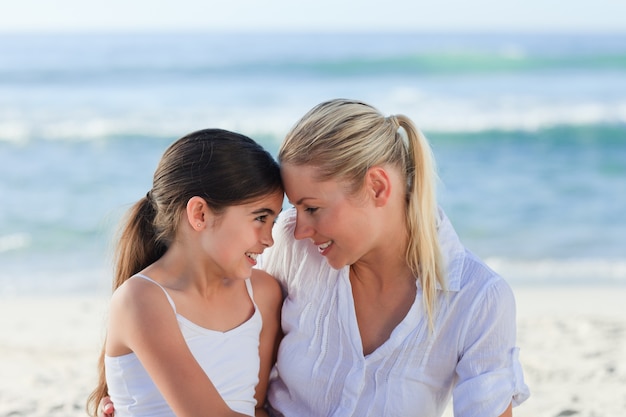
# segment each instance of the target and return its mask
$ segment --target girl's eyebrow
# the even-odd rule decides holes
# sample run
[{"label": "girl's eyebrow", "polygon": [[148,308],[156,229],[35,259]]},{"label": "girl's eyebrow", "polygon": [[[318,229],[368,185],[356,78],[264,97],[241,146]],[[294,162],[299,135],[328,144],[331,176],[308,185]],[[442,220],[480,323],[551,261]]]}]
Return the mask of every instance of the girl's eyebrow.
[{"label": "girl's eyebrow", "polygon": [[[269,208],[260,208],[258,209],[253,211],[250,213],[256,215],[260,214],[264,214],[275,215],[276,213],[275,211]],[[282,209],[281,210],[282,212]]]}]

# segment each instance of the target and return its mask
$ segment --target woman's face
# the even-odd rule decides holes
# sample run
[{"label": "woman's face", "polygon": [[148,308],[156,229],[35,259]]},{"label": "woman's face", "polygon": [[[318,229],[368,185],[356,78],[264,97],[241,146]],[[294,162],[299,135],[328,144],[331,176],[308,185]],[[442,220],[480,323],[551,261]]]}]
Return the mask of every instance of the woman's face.
[{"label": "woman's face", "polygon": [[368,199],[351,196],[346,192],[346,184],[332,180],[320,182],[315,179],[316,168],[312,166],[297,166],[284,163],[281,168],[281,172],[287,196],[290,202],[297,210],[297,219],[294,235],[296,239],[310,239],[333,268],[338,269],[346,265],[351,265],[361,258],[372,246],[372,236],[370,223],[372,206]]}]

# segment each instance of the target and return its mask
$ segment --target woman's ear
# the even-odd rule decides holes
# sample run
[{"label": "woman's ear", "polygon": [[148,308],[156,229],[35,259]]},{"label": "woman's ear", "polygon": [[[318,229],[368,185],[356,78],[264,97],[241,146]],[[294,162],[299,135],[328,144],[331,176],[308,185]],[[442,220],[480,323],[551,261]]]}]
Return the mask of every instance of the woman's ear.
[{"label": "woman's ear", "polygon": [[206,202],[203,198],[197,196],[193,196],[188,202],[186,207],[186,211],[187,219],[192,228],[197,231],[203,230],[207,224],[208,218],[211,212]]},{"label": "woman's ear", "polygon": [[386,205],[391,195],[392,185],[389,174],[385,168],[380,166],[374,166],[369,169],[366,175],[366,188],[369,194],[372,196],[375,206],[380,207]]}]

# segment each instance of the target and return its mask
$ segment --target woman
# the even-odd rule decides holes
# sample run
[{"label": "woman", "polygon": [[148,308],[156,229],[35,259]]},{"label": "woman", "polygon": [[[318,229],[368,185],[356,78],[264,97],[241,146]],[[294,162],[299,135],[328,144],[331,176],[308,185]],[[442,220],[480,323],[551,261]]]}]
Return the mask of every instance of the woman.
[{"label": "woman", "polygon": [[519,404],[528,397],[515,346],[515,302],[510,288],[501,278],[461,245],[450,223],[436,205],[434,165],[428,143],[409,119],[402,115],[386,117],[367,104],[350,100],[334,100],[317,105],[296,124],[281,146],[278,157],[287,196],[295,208],[283,214],[274,230],[275,246],[263,255],[261,268],[280,280],[287,295],[282,310],[283,337],[271,379],[268,399],[275,416],[440,416],[452,394],[455,416],[511,416],[511,405]]}]

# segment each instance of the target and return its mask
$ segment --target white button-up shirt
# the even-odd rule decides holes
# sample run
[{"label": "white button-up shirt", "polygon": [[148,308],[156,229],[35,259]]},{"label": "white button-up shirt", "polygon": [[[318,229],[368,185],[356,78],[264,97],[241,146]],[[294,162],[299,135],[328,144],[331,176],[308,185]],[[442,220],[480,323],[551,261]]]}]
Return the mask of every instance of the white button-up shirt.
[{"label": "white button-up shirt", "polygon": [[511,402],[516,406],[530,395],[525,385],[516,347],[515,301],[509,285],[475,256],[463,247],[447,218],[441,213],[439,236],[446,261],[447,291],[438,291],[434,333],[430,332],[419,285],[414,303],[405,317],[393,331],[389,339],[369,355],[364,356],[353,301],[348,266],[338,270],[332,268],[309,240],[296,241],[293,236],[295,224],[295,210],[289,210],[281,215],[274,231],[275,245],[263,255],[260,267],[276,277],[281,283],[286,294],[282,312],[282,327],[285,335],[280,345],[277,362],[272,372],[268,393],[273,415],[286,417],[343,416],[363,417],[400,416],[433,417],[441,415],[452,395],[455,417],[499,416]]}]

